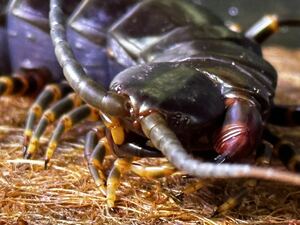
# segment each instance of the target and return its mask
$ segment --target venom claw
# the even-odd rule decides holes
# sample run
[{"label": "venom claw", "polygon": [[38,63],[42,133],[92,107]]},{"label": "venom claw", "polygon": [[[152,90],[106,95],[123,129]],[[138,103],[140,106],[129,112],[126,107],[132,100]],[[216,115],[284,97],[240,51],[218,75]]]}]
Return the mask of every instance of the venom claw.
[{"label": "venom claw", "polygon": [[45,159],[44,166],[45,171],[47,168],[48,170],[48,164],[50,160],[49,159]]},{"label": "venom claw", "polygon": [[210,218],[214,218],[220,216],[220,212],[216,209],[215,209]]},{"label": "venom claw", "polygon": [[32,155],[31,153],[26,152],[24,155],[24,159],[31,159]]},{"label": "venom claw", "polygon": [[99,187],[100,192],[105,196],[107,195],[107,191],[105,185],[104,187],[103,185]]},{"label": "venom claw", "polygon": [[111,210],[113,210],[115,205],[114,202],[115,204],[115,200],[107,200],[107,207]]},{"label": "venom claw", "polygon": [[27,152],[27,145],[23,145],[22,149],[23,157],[24,159]]},{"label": "venom claw", "polygon": [[26,154],[28,149],[28,145],[30,140],[30,136],[26,135],[24,137],[22,150],[23,154],[23,156],[24,158]]}]

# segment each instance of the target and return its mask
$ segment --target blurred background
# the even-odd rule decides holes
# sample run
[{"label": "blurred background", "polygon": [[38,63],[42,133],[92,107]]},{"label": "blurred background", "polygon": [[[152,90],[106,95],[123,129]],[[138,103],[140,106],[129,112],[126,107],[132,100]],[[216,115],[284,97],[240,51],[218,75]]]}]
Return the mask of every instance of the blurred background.
[{"label": "blurred background", "polygon": [[[296,18],[300,19],[300,1],[298,0],[242,0],[191,0],[200,5],[202,5],[208,8],[214,12],[226,21],[226,22],[231,23],[231,22],[240,24],[243,30],[245,30],[266,14],[278,14],[279,16],[283,16],[287,18]],[[300,48],[300,28],[281,28],[279,34],[274,35],[270,38],[266,44],[277,44],[284,45],[290,48]]]}]

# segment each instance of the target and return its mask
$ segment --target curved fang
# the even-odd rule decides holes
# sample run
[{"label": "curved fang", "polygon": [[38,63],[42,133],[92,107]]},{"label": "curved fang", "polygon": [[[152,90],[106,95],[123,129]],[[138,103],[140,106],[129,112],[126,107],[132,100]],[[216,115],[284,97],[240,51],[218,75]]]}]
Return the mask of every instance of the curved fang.
[{"label": "curved fang", "polygon": [[158,113],[153,113],[141,119],[141,125],[145,135],[150,139],[155,147],[160,150],[173,165],[178,169],[186,172],[191,175],[201,178],[254,178],[268,180],[278,181],[300,186],[300,176],[293,173],[281,171],[274,169],[268,169],[250,165],[232,164],[217,164],[208,162],[204,162],[189,155],[175,135],[174,132],[169,129],[164,119]]},{"label": "curved fang", "polygon": [[112,93],[108,93],[102,85],[97,83],[88,77],[84,71],[81,65],[77,62],[69,45],[66,38],[66,32],[65,27],[64,14],[62,10],[62,0],[50,0],[50,11],[49,15],[50,23],[50,32],[55,51],[56,56],[60,64],[63,69],[64,74],[70,85],[79,96],[87,103],[96,108],[97,108],[106,113],[113,116],[119,116],[128,114],[125,106],[126,102],[126,99],[116,94]]}]

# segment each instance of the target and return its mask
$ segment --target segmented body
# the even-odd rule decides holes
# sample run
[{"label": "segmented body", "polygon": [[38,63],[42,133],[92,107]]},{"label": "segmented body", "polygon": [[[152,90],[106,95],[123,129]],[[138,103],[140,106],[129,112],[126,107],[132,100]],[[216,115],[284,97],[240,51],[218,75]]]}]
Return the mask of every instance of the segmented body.
[{"label": "segmented body", "polygon": [[49,26],[48,17],[49,7],[43,1],[11,1],[7,10],[7,25],[8,43],[12,70],[15,71],[21,68],[47,68],[52,74],[51,80],[58,82],[63,79],[61,68],[59,66],[55,57],[49,34]]},{"label": "segmented body", "polygon": [[[199,6],[184,2],[176,1],[146,1],[138,5],[116,23],[109,32],[109,47],[114,54],[116,62],[124,67],[135,66],[118,74],[111,84],[111,89],[123,95],[129,96],[132,103],[132,110],[137,116],[151,110],[156,110],[164,114],[169,126],[173,130],[183,143],[189,144],[187,140],[194,140],[215,131],[219,127],[225,111],[224,99],[228,98],[239,97],[255,102],[255,107],[259,107],[259,111],[264,121],[266,119],[272,103],[276,86],[277,74],[271,65],[262,58],[260,46],[252,41],[246,38],[241,34],[230,31],[217,17]],[[152,18],[145,24],[143,16],[151,13]],[[261,136],[253,134],[258,143]],[[176,15],[182,15],[179,19]]]},{"label": "segmented body", "polygon": [[[50,22],[52,39],[58,60],[71,87],[89,104],[99,110],[102,120],[106,127],[106,136],[99,139],[99,145],[95,145],[95,132],[89,133],[85,152],[91,173],[96,183],[107,196],[108,205],[113,208],[116,197],[115,193],[120,181],[121,174],[129,170],[141,176],[154,177],[168,175],[174,171],[174,167],[146,168],[132,164],[135,157],[150,157],[157,156],[157,149],[178,169],[199,177],[221,178],[250,177],[277,180],[300,185],[300,177],[292,174],[247,165],[221,164],[229,159],[238,159],[250,153],[255,149],[262,150],[259,146],[267,117],[273,100],[277,77],[276,71],[262,57],[259,45],[280,26],[299,26],[299,20],[281,20],[276,16],[266,16],[246,32],[245,36],[230,31],[219,19],[203,8],[193,3],[184,1],[152,0],[144,1],[137,4],[111,27],[108,33],[108,49],[113,70],[123,70],[112,80],[109,92],[105,89],[104,84],[95,82],[87,77],[79,62],[75,59],[64,35],[65,29],[61,22],[64,17],[60,0],[51,0]],[[187,152],[197,150],[205,138],[208,149],[216,151],[219,155],[217,159],[218,165],[200,160]],[[105,185],[105,176],[101,166],[106,153],[112,151],[119,157],[115,162]],[[282,150],[294,151],[289,157],[294,169],[299,162],[295,158],[294,149],[288,144],[278,143],[278,139],[272,138],[271,142]],[[137,134],[136,139],[131,138],[133,133]]]},{"label": "segmented body", "polygon": [[[296,184],[300,184],[299,177],[294,180],[289,173],[279,173],[272,177],[268,176],[275,173],[272,169],[266,170],[246,165],[216,165],[210,162],[204,163],[187,153],[201,150],[200,146],[221,156],[220,163],[228,159],[238,159],[257,148],[261,141],[262,133],[272,105],[277,79],[277,73],[270,64],[263,59],[260,46],[254,38],[248,38],[227,28],[219,18],[200,6],[189,1],[151,0],[137,2],[133,0],[98,1],[91,0],[82,2],[69,19],[65,35],[60,11],[51,14],[52,36],[56,55],[70,86],[88,105],[71,93],[41,115],[51,102],[66,95],[70,91],[65,83],[47,87],[38,98],[37,103],[31,109],[25,131],[24,152],[25,158],[30,158],[35,154],[40,138],[48,124],[54,121],[64,113],[69,113],[61,119],[49,143],[45,160],[45,168],[57,146],[57,142],[62,133],[83,119],[93,116],[94,120],[99,118],[99,114],[106,128],[106,135],[99,140],[99,147],[95,146],[94,133],[89,136],[85,153],[90,171],[98,186],[105,193],[104,177],[101,164],[107,151],[112,151],[118,157],[110,174],[107,183],[108,188],[107,195],[109,207],[114,205],[115,193],[122,171],[131,170],[142,176],[157,176],[156,172],[149,173],[131,164],[134,157],[155,157],[164,155],[176,168],[201,177],[251,177],[279,180]],[[46,68],[52,73],[51,80],[57,82],[64,80],[50,41],[47,16],[48,8],[44,3],[37,1],[12,1],[8,11],[7,22],[8,39],[10,55],[15,54],[12,64],[13,70],[17,68]],[[160,168],[159,176],[174,173],[174,166]],[[33,121],[41,116],[37,129],[32,133]],[[52,11],[57,10],[60,0],[52,0]],[[72,48],[76,59],[72,55],[69,44]],[[105,89],[110,84],[109,92]]]},{"label": "segmented body", "polygon": [[4,1],[0,1],[0,71],[3,73],[8,72],[9,68],[8,67],[8,58],[7,41],[7,35],[5,25],[6,22],[5,17],[5,6]]},{"label": "segmented body", "polygon": [[[274,93],[276,77],[275,72],[261,57],[260,47],[242,36],[227,29],[219,19],[196,5],[195,13],[202,14],[198,17],[203,21],[192,21],[193,18],[184,18],[177,21],[167,21],[177,13],[181,14],[185,13],[187,17],[191,17],[184,8],[185,3],[181,4],[164,2],[160,3],[142,3],[132,11],[130,15],[120,18],[130,7],[134,6],[134,1],[113,1],[108,3],[97,1],[90,1],[80,6],[70,19],[68,31],[68,38],[77,58],[84,66],[88,74],[95,80],[100,81],[108,85],[113,76],[125,68],[134,65],[147,62],[177,62],[185,60],[195,61],[197,57],[203,59],[216,56],[227,61],[227,64],[238,63],[245,65],[252,70],[257,70],[256,74],[242,75],[244,84],[234,81],[239,75],[234,75],[239,72],[232,72],[229,78],[222,78],[232,87],[241,88],[252,94],[259,93],[259,98],[267,102],[262,105],[267,108]],[[60,68],[55,58],[49,34],[48,15],[49,5],[36,1],[14,1],[8,9],[7,24],[9,51],[15,57],[10,57],[13,70],[23,67],[28,68],[46,67],[51,70],[54,81],[59,81],[64,79]],[[137,23],[143,20],[143,15],[153,13],[151,24]],[[116,60],[112,60],[106,55],[109,48],[109,53],[117,55]],[[115,21],[116,25],[107,34],[107,31]],[[239,70],[238,66],[232,65],[233,70]],[[70,7],[69,12],[73,9],[76,2]],[[1,43],[5,47],[5,39]],[[175,12],[168,11],[171,7]],[[223,93],[229,92],[227,88]],[[160,24],[160,20],[166,22]],[[162,8],[156,10],[157,6]],[[269,78],[267,74],[272,74]]]},{"label": "segmented body", "polygon": [[[54,54],[53,47],[49,33],[49,21],[48,17],[49,11],[49,1],[45,2],[30,0],[17,0],[15,1],[3,1],[1,9],[1,46],[1,67],[3,74],[9,71],[8,67],[4,69],[4,65],[11,65],[12,71],[16,71],[21,68],[31,69],[32,68],[47,68],[51,73],[51,81],[58,82],[64,80],[63,74]],[[69,22],[68,37],[76,55],[83,64],[89,75],[94,79],[105,83],[108,85],[113,75],[109,75],[109,68],[106,50],[106,34],[111,24],[127,10],[127,6],[135,1],[111,1],[107,2],[99,1],[89,1],[80,5],[78,1],[64,1],[65,11],[68,13],[73,12],[76,5],[81,14],[74,13]],[[81,12],[82,5],[84,5],[84,10]],[[7,63],[3,63],[5,59]],[[10,63],[7,62],[10,58]]]}]

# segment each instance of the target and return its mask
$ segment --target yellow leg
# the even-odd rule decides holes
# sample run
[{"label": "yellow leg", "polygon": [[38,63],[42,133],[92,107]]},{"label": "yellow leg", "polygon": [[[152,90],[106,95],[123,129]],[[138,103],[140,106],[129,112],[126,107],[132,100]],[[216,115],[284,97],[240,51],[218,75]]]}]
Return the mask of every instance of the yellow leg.
[{"label": "yellow leg", "polygon": [[100,140],[93,150],[91,154],[92,155],[89,155],[87,159],[88,163],[88,168],[96,185],[103,194],[106,195],[106,191],[105,184],[106,179],[105,174],[103,170],[103,164],[102,164],[105,157],[107,155],[111,153],[111,150],[107,142],[106,136],[100,139]]},{"label": "yellow leg", "polygon": [[67,83],[63,82],[59,84],[55,84],[47,85],[45,88],[37,98],[37,99],[34,104],[33,104],[29,110],[28,117],[27,117],[24,135],[23,152],[25,153],[27,150],[27,148],[33,133],[33,129],[35,121],[39,119],[44,111],[51,103],[56,101],[60,99],[65,96],[65,95],[71,91],[71,89]]},{"label": "yellow leg", "polygon": [[150,179],[162,177],[167,176],[173,174],[176,170],[171,164],[167,164],[159,166],[151,166],[147,167],[142,165],[134,164],[131,167],[131,171],[142,177],[148,178]]},{"label": "yellow leg", "polygon": [[64,132],[65,132],[83,120],[89,118],[89,117],[94,121],[96,121],[100,118],[93,115],[95,115],[95,109],[94,109],[87,105],[83,105],[79,107],[74,109],[70,112],[62,117],[56,126],[56,127],[52,135],[47,148],[45,158],[45,168],[47,168],[47,165],[54,153],[57,148],[58,143],[60,139]]},{"label": "yellow leg", "polygon": [[[258,183],[258,181],[254,179],[251,179],[244,182],[242,190],[234,196],[233,197],[229,197],[222,205],[218,206],[216,210],[213,215],[213,216],[222,215],[226,214],[227,212],[236,207],[251,190],[254,190]],[[270,164],[272,153],[272,146],[267,142],[263,142],[261,146],[257,149],[256,156],[256,165],[262,166],[266,166]]]},{"label": "yellow leg", "polygon": [[184,189],[183,192],[185,194],[190,194],[197,191],[205,186],[205,184],[203,180],[198,180],[200,181],[197,181],[187,185]]},{"label": "yellow leg", "polygon": [[44,112],[32,136],[30,141],[26,152],[25,153],[25,158],[30,159],[36,152],[38,148],[39,141],[44,132],[49,124],[53,123],[58,118],[65,113],[72,109],[72,108],[80,106],[83,103],[81,99],[74,93],[72,93],[67,96],[54,104],[54,105]]},{"label": "yellow leg", "polygon": [[131,165],[132,159],[124,158],[118,158],[114,163],[112,170],[111,170],[107,180],[107,204],[109,208],[115,207],[114,206],[114,205],[116,198],[116,191],[118,188],[120,184],[120,180],[122,175],[131,169]]},{"label": "yellow leg", "polygon": [[240,204],[243,199],[249,192],[249,191],[254,189],[257,185],[257,180],[251,180],[253,179],[246,181],[243,186],[243,189],[234,196],[233,197],[229,197],[224,203],[219,206],[218,207],[213,216],[219,215],[223,215],[234,208]]}]

